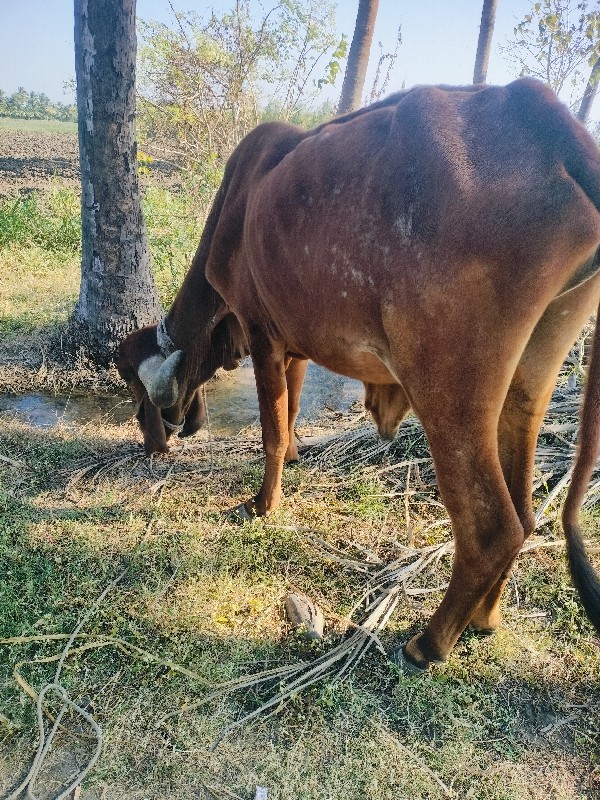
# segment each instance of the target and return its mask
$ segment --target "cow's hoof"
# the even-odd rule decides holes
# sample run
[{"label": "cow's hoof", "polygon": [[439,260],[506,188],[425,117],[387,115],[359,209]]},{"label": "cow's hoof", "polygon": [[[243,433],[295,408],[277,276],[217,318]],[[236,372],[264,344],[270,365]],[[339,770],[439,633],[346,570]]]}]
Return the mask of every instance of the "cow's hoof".
[{"label": "cow's hoof", "polygon": [[429,670],[430,662],[425,661],[420,663],[415,663],[409,658],[405,652],[405,644],[404,644],[390,655],[390,661],[406,675],[421,675]]},{"label": "cow's hoof", "polygon": [[238,524],[242,524],[246,522],[250,522],[256,520],[257,516],[256,513],[250,512],[247,507],[246,503],[241,503],[241,504],[225,512],[225,516],[228,521]]},{"label": "cow's hoof", "polygon": [[481,628],[471,624],[469,626],[469,631],[474,634],[482,638],[489,637],[493,636],[497,631],[497,627],[485,627]]},{"label": "cow's hoof", "polygon": [[284,600],[284,606],[287,617],[296,632],[304,638],[312,640],[319,640],[323,638],[324,626],[324,617],[322,612],[318,605],[311,600],[308,596],[300,593],[289,593]]}]

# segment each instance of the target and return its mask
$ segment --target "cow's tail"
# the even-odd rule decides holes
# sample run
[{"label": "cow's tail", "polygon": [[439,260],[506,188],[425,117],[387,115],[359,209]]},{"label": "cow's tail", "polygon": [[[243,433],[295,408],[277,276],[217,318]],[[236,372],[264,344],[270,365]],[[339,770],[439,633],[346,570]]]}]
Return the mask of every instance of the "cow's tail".
[{"label": "cow's tail", "polygon": [[[585,393],[580,415],[580,424],[577,453],[562,516],[563,528],[566,539],[568,560],[572,579],[588,616],[600,635],[600,580],[586,553],[579,521],[579,513],[593,472],[600,454],[600,307],[597,313],[591,356],[588,368]],[[560,108],[563,131],[562,143],[565,169],[578,184],[600,213],[600,157],[597,145],[584,127],[574,119],[562,104]]]},{"label": "cow's tail", "polygon": [[572,579],[588,616],[600,635],[600,581],[586,553],[579,521],[579,512],[600,452],[600,308],[599,308],[587,378],[587,382],[581,414],[578,449],[569,488],[563,510],[562,521],[567,544],[567,554]]},{"label": "cow's tail", "polygon": [[[600,307],[597,314],[591,357],[589,364],[584,399],[581,411],[577,454],[562,516],[563,528],[566,537],[568,561],[572,579],[588,616],[600,635],[600,580],[586,553],[579,521],[579,513],[593,472],[600,454]],[[586,194],[600,214],[600,159],[597,146],[582,125],[571,119],[572,139],[565,143],[565,168]]]}]

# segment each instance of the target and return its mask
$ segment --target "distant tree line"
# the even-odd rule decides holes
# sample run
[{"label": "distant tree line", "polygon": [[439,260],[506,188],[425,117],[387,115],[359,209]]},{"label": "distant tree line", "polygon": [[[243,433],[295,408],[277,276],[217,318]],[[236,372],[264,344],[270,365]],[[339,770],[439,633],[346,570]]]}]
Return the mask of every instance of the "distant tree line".
[{"label": "distant tree line", "polygon": [[29,92],[20,86],[18,91],[9,95],[0,89],[0,117],[7,117],[25,119],[35,119],[56,120],[77,122],[77,112],[76,105],[51,101],[45,93]]}]

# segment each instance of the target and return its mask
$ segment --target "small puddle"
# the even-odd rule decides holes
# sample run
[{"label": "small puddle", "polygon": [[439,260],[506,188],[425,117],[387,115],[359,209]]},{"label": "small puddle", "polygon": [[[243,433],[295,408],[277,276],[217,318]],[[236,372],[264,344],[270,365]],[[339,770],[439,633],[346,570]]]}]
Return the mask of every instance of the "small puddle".
[{"label": "small puddle", "polygon": [[[0,394],[0,413],[10,413],[36,427],[50,428],[63,424],[85,424],[102,418],[113,424],[120,424],[131,418],[135,412],[135,404],[129,399],[117,396],[44,395],[40,394],[18,395]],[[248,363],[207,385],[207,403],[212,431],[222,435],[231,435],[245,427],[259,424],[259,411],[252,365]],[[325,409],[343,413],[348,411],[355,401],[362,399],[364,391],[362,383],[330,372],[310,362],[301,397],[299,421],[304,423],[317,421]]]},{"label": "small puddle", "polygon": [[5,395],[0,395],[0,412],[10,412],[20,419],[38,428],[51,428],[63,424],[77,423],[84,424],[103,417],[114,423],[126,422],[135,411],[135,403],[119,396],[44,395],[40,394],[20,395]]}]

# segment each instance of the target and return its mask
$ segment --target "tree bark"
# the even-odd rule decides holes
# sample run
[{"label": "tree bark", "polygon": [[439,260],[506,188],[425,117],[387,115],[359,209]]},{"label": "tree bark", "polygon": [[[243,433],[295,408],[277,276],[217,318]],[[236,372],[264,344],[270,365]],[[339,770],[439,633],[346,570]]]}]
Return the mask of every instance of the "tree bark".
[{"label": "tree bark", "polygon": [[485,83],[487,78],[487,74],[493,34],[497,4],[498,0],[484,0],[483,4],[478,43],[474,70],[473,81],[474,84]]},{"label": "tree bark", "polygon": [[82,273],[79,299],[70,322],[70,339],[83,348],[95,363],[105,365],[110,361],[121,338],[138,327],[157,321],[162,313],[150,268],[150,260],[141,210],[135,132],[135,67],[136,61],[135,0],[75,0],[75,58],[82,195]]},{"label": "tree bark", "polygon": [[375,22],[378,10],[379,0],[359,0],[359,5],[355,28],[349,54],[338,110],[340,114],[355,110],[360,107],[374,30]]},{"label": "tree bark", "polygon": [[600,55],[595,62],[590,75],[577,115],[577,119],[585,124],[588,120],[597,91],[600,80]]}]

